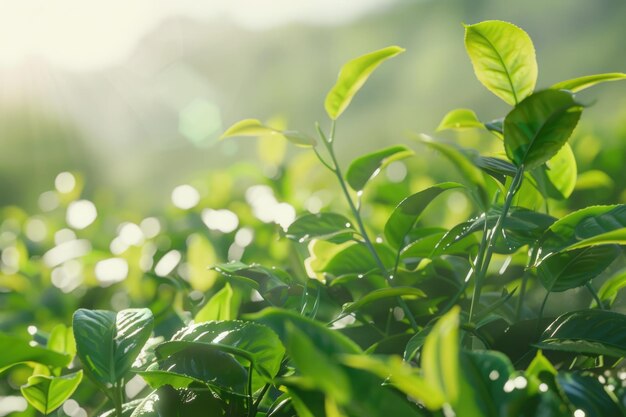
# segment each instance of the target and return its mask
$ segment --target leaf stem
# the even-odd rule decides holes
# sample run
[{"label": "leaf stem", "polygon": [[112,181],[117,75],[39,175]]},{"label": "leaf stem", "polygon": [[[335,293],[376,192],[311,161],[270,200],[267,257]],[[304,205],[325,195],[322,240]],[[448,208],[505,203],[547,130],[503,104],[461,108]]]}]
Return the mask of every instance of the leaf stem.
[{"label": "leaf stem", "polygon": [[248,369],[248,388],[247,386],[248,396],[247,400],[248,404],[248,417],[254,417],[253,410],[253,403],[252,382],[252,362],[250,362]]},{"label": "leaf stem", "polygon": [[488,240],[484,256],[481,262],[477,262],[477,266],[475,278],[474,292],[472,298],[468,320],[471,324],[473,315],[479,303],[483,283],[494,251],[497,240],[502,230],[504,221],[512,204],[513,198],[521,186],[524,174],[524,165],[519,166],[515,175],[507,192],[502,210],[494,226],[488,233]]},{"label": "leaf stem", "polygon": [[[390,275],[383,263],[370,239],[363,222],[359,211],[351,197],[342,173],[333,148],[335,129],[335,121],[332,120],[329,135],[327,139],[317,124],[317,129],[320,136],[327,149],[335,168],[331,171],[335,174],[345,198],[347,201],[365,245],[370,253],[381,272],[388,282],[393,279],[393,275]],[[414,317],[407,304],[401,297],[397,297],[398,304],[403,310],[414,330],[418,331],[419,327],[416,322]]]},{"label": "leaf stem", "polygon": [[119,382],[115,384],[113,388],[114,390],[114,404],[116,412],[116,416],[118,417],[122,417],[123,415],[122,407],[123,401],[123,386],[120,380]]},{"label": "leaf stem", "polygon": [[271,383],[266,383],[254,403],[252,409],[253,409],[252,416],[253,417],[255,416],[259,406],[263,398],[270,387]]},{"label": "leaf stem", "polygon": [[599,309],[604,310],[604,305],[601,300],[597,292],[593,287],[589,281],[585,284],[585,286],[591,294],[597,304]]}]

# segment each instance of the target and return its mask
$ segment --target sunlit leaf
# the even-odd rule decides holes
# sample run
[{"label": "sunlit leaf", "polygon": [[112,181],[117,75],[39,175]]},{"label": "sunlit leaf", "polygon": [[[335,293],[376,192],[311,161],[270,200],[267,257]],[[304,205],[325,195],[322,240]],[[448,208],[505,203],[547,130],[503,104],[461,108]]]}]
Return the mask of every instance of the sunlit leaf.
[{"label": "sunlit leaf", "polygon": [[392,297],[410,297],[417,298],[426,297],[426,295],[421,289],[410,287],[392,287],[388,288],[384,288],[371,291],[363,297],[353,302],[343,305],[342,314],[348,314],[357,311],[370,304],[376,301]]},{"label": "sunlit leaf", "polygon": [[437,321],[432,330],[427,337],[422,348],[421,364],[425,381],[443,394],[446,401],[451,404],[455,404],[459,396],[459,380],[460,376],[459,359],[459,334],[458,330],[460,308],[454,307]]},{"label": "sunlit leaf", "polygon": [[575,157],[569,144],[565,143],[563,147],[543,166],[538,167],[533,171],[533,175],[539,184],[541,191],[546,195],[551,198],[562,200],[570,196],[577,184],[577,167]]},{"label": "sunlit leaf", "polygon": [[364,55],[354,59],[345,64],[341,69],[336,83],[331,89],[327,95],[325,101],[325,108],[328,115],[331,119],[336,120],[348,106],[354,96],[363,85],[371,74],[382,62],[399,54],[405,50],[397,46],[391,46]]},{"label": "sunlit leaf", "polygon": [[558,253],[553,255],[542,261],[537,270],[537,276],[542,285],[549,291],[558,292],[578,287],[586,284],[587,282],[601,274],[614,261],[618,254],[617,246],[612,245],[603,245],[605,246],[590,247]]},{"label": "sunlit leaf", "polygon": [[484,128],[483,122],[480,122],[475,112],[469,109],[456,109],[447,113],[442,120],[436,130],[437,132],[450,129],[480,128]]},{"label": "sunlit leaf", "polygon": [[340,367],[336,365],[324,351],[317,348],[313,340],[305,333],[301,330],[295,327],[293,323],[286,323],[287,341],[286,345],[288,354],[301,374],[313,381],[316,387],[323,391],[329,396],[336,399],[340,404],[348,402],[351,397],[349,380]]},{"label": "sunlit leaf", "polygon": [[560,82],[553,85],[549,88],[568,90],[575,93],[598,84],[606,82],[615,81],[626,79],[626,73],[606,73],[604,74],[598,74],[580,77]]},{"label": "sunlit leaf", "polygon": [[79,309],[73,315],[73,328],[76,341],[77,353],[88,375],[103,384],[114,384],[123,378],[130,369],[132,364],[151,334],[154,319],[151,310],[145,308],[123,310],[117,313],[111,311]]},{"label": "sunlit leaf", "polygon": [[620,271],[606,280],[598,291],[598,295],[600,299],[603,303],[607,303],[610,307],[614,303],[617,297],[618,292],[622,289],[626,287],[626,270],[620,270]]},{"label": "sunlit leaf", "polygon": [[214,320],[229,320],[237,318],[233,298],[233,291],[230,285],[227,282],[224,287],[209,299],[209,300],[196,314],[194,318],[195,322],[202,322]]},{"label": "sunlit leaf", "polygon": [[626,356],[626,316],[619,313],[595,309],[569,312],[558,317],[543,333],[537,346],[547,350],[557,350],[592,355],[606,355],[616,357]]},{"label": "sunlit leaf", "polygon": [[78,372],[59,377],[43,376],[40,375],[32,376],[28,379],[28,384],[21,387],[21,393],[33,407],[45,415],[49,414],[62,405],[74,392],[82,380],[83,372],[78,370]]},{"label": "sunlit leaf", "polygon": [[385,225],[384,232],[388,242],[396,248],[402,247],[406,236],[414,226],[419,219],[423,211],[438,195],[447,190],[463,187],[460,183],[448,182],[435,185],[403,199],[394,210]]},{"label": "sunlit leaf", "polygon": [[500,21],[486,21],[477,24],[465,26],[465,46],[474,68],[475,73],[480,82],[492,92],[510,105],[516,105],[533,92],[537,77],[538,71],[534,47],[532,41],[526,32],[511,23]]},{"label": "sunlit leaf", "polygon": [[28,340],[0,333],[0,346],[2,346],[2,353],[0,356],[0,373],[12,366],[20,363],[29,362],[34,362],[55,367],[63,367],[69,364],[71,360],[70,356],[53,350],[38,346],[31,346],[30,341]]},{"label": "sunlit leaf", "polygon": [[286,327],[288,322],[289,323],[306,333],[308,337],[312,339],[316,347],[328,354],[355,353],[361,353],[362,351],[354,341],[338,332],[328,328],[321,323],[304,317],[293,311],[269,307],[257,313],[248,315],[248,319],[264,324],[274,330],[281,340],[287,341],[287,332]]},{"label": "sunlit leaf", "polygon": [[338,243],[351,239],[356,231],[352,225],[352,222],[344,216],[340,214],[329,212],[324,212],[315,214],[306,214],[297,218],[288,228],[285,234],[286,238],[302,243],[307,242],[315,238],[329,240]]},{"label": "sunlit leaf", "polygon": [[356,159],[351,163],[346,172],[346,179],[348,183],[354,191],[359,191],[363,189],[369,180],[376,176],[380,171],[391,162],[412,156],[414,152],[405,146],[397,145],[380,150],[360,157]]},{"label": "sunlit leaf", "polygon": [[[354,243],[333,255],[319,270],[337,276],[352,273],[358,273],[365,274],[380,267],[365,244],[359,243]],[[383,244],[373,244],[384,266],[390,269],[395,261],[395,253],[387,246]]]},{"label": "sunlit leaf", "polygon": [[578,123],[582,109],[570,93],[558,90],[545,90],[531,95],[519,103],[506,117],[504,123],[504,143],[507,156],[518,166],[523,165],[527,170],[539,166],[555,156],[567,141]]},{"label": "sunlit leaf", "polygon": [[234,124],[225,131],[221,137],[221,139],[238,136],[247,136],[251,137],[268,136],[272,136],[283,137],[294,144],[302,146],[313,146],[316,144],[316,140],[307,134],[297,131],[289,130],[281,131],[265,125],[256,119],[245,119]]},{"label": "sunlit leaf", "polygon": [[402,392],[418,400],[431,410],[435,410],[440,409],[445,401],[443,393],[439,391],[436,387],[426,381],[420,373],[398,357],[392,356],[387,359],[378,358],[364,355],[346,355],[341,358],[342,362],[351,367],[363,370],[374,374],[386,380]]},{"label": "sunlit leaf", "polygon": [[585,412],[584,416],[589,417],[618,416],[623,414],[623,408],[618,404],[618,400],[602,385],[594,375],[586,375],[578,373],[566,372],[560,372],[556,378],[559,386],[575,408]]}]

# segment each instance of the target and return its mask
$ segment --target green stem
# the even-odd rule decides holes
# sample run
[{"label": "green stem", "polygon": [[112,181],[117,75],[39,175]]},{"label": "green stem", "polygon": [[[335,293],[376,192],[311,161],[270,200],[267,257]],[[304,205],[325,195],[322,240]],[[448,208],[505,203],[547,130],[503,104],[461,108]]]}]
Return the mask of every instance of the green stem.
[{"label": "green stem", "polygon": [[250,364],[248,368],[248,396],[247,400],[248,404],[248,417],[254,417],[253,410],[253,403],[252,382],[252,362],[250,362]]},{"label": "green stem", "polygon": [[121,417],[123,416],[122,405],[124,400],[123,399],[123,384],[119,383],[114,385],[114,403],[116,411],[116,415],[117,417]]},{"label": "green stem", "polygon": [[471,303],[468,321],[471,323],[474,312],[479,303],[483,282],[493,255],[496,243],[502,229],[504,221],[512,204],[513,198],[519,189],[523,180],[524,166],[519,166],[516,173],[507,192],[502,210],[494,226],[489,232],[488,241],[485,252],[484,259],[477,265],[480,265],[475,276],[475,283],[474,292]]},{"label": "green stem", "polygon": [[[390,275],[383,263],[370,239],[363,222],[360,213],[351,197],[332,146],[334,140],[335,124],[334,119],[331,124],[330,134],[327,139],[318,125],[318,131],[322,140],[326,147],[331,158],[331,160],[335,168],[331,170],[335,175],[339,183],[341,189],[347,201],[353,216],[357,224],[359,231],[368,250],[371,254],[378,267],[389,282],[393,279],[393,275]],[[413,329],[418,332],[419,327],[416,322],[414,317],[407,304],[401,297],[397,297],[397,301],[409,320]]]},{"label": "green stem", "polygon": [[520,320],[525,297],[526,293],[527,286],[530,273],[528,271],[531,266],[535,263],[538,253],[539,245],[537,244],[532,248],[522,279],[522,283],[516,311],[516,320]]},{"label": "green stem", "polygon": [[253,410],[252,417],[254,417],[263,398],[270,387],[270,383],[266,383],[263,388],[253,405]]},{"label": "green stem", "polygon": [[586,282],[585,286],[591,294],[597,304],[599,309],[603,310],[605,309],[603,304],[597,292],[590,283],[591,282]]}]

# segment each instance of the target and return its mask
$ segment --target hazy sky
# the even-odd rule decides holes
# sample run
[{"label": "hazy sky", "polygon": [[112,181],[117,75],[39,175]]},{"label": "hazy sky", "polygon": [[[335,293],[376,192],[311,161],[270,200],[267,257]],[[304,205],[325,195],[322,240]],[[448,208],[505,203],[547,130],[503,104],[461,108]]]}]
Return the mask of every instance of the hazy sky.
[{"label": "hazy sky", "polygon": [[226,18],[241,26],[251,29],[261,29],[294,21],[323,24],[338,24],[396,2],[398,0],[107,0],[0,0],[0,69],[18,68],[30,62],[43,62],[58,68],[73,71],[95,70],[114,65],[127,57],[142,37],[166,19],[177,16],[192,17],[197,19]]}]

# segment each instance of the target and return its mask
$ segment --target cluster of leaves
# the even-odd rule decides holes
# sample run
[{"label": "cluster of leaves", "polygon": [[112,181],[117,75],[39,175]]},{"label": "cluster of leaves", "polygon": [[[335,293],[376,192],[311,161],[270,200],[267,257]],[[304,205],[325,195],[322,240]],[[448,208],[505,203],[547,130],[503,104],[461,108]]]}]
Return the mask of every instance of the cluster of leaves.
[{"label": "cluster of leaves", "polygon": [[[618,416],[626,413],[622,359],[626,354],[626,315],[610,310],[620,289],[626,285],[621,245],[626,244],[626,205],[591,206],[557,218],[547,212],[548,201],[568,199],[576,179],[575,161],[568,143],[585,106],[577,101],[574,93],[602,82],[625,79],[626,73],[601,74],[560,82],[547,89],[534,91],[538,72],[532,40],[524,31],[507,22],[487,21],[466,27],[465,45],[480,83],[512,107],[504,118],[483,123],[471,109],[455,110],[446,115],[437,130],[478,129],[491,133],[500,144],[498,153],[486,155],[423,135],[414,137],[419,144],[440,151],[463,174],[463,181],[436,184],[404,197],[389,213],[381,231],[366,223],[362,207],[371,180],[389,164],[415,155],[409,146],[393,146],[356,158],[344,173],[335,155],[336,123],[376,67],[404,51],[393,46],[364,55],[345,64],[324,105],[331,122],[327,133],[316,123],[318,138],[298,131],[276,129],[251,118],[233,125],[223,136],[280,137],[311,150],[335,178],[350,211],[349,215],[328,211],[300,216],[282,232],[307,259],[280,267],[238,261],[212,265],[212,272],[222,278],[206,287],[207,301],[196,308],[179,311],[175,317],[159,317],[146,307],[115,311],[77,309],[70,329],[58,325],[42,345],[0,333],[1,346],[8,346],[0,360],[0,372],[24,361],[35,365],[22,393],[32,406],[49,415],[75,392],[84,373],[110,406],[107,416],[265,416],[269,417],[416,416]],[[423,226],[419,219],[437,196],[463,191],[474,204],[475,216],[449,228]],[[593,299],[588,309],[562,310],[557,317],[543,315],[550,294],[586,287]],[[125,385],[138,376],[147,384],[143,396],[127,402]],[[183,280],[174,280],[181,295],[190,291]],[[593,281],[601,276],[607,279],[598,291]],[[537,294],[544,296],[540,306],[529,297]],[[74,371],[77,356],[83,370]]]}]

